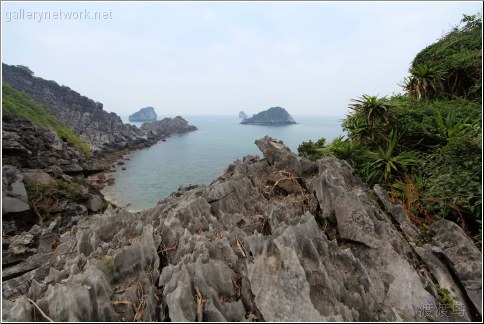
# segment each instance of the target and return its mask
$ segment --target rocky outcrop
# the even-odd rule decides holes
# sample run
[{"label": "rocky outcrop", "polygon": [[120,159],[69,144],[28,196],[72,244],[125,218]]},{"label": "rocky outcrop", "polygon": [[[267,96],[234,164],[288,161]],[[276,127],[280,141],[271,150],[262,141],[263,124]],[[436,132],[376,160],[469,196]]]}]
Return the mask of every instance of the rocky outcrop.
[{"label": "rocky outcrop", "polygon": [[51,221],[57,217],[61,217],[64,226],[68,226],[74,218],[74,222],[82,215],[92,214],[101,211],[104,201],[100,192],[88,184],[85,177],[91,174],[103,171],[105,167],[100,161],[88,158],[75,147],[60,139],[54,131],[33,125],[30,121],[4,114],[2,126],[3,145],[2,150],[2,222],[4,233],[9,236],[18,234],[30,228],[35,224]]},{"label": "rocky outcrop", "polygon": [[87,175],[102,171],[105,167],[97,160],[88,158],[75,147],[65,142],[53,131],[46,128],[36,126],[27,120],[8,115],[4,115],[2,119],[2,136],[3,140],[2,147],[2,163],[16,166],[20,168],[37,169],[44,169],[50,167],[56,166],[63,172],[70,175],[81,174]]},{"label": "rocky outcrop", "polygon": [[264,125],[282,125],[297,124],[293,118],[284,108],[280,107],[273,107],[261,112],[256,114],[249,118],[244,118],[241,124]]},{"label": "rocky outcrop", "polygon": [[180,133],[197,130],[196,126],[189,125],[187,121],[179,116],[174,117],[176,118],[165,118],[159,121],[152,122],[148,123],[144,123],[141,127],[142,131],[149,135],[153,135],[160,134],[168,136],[168,135],[176,133]]},{"label": "rocky outcrop", "polygon": [[[481,256],[459,227],[443,220],[433,225],[424,236],[432,238],[423,245],[406,236],[391,214],[379,208],[370,191],[355,175],[348,163],[332,158],[324,158],[314,163],[293,154],[282,143],[267,137],[256,142],[266,159],[250,155],[232,164],[208,186],[193,186],[182,188],[150,210],[136,214],[110,207],[102,214],[80,218],[76,225],[64,230],[55,222],[48,227],[38,227],[8,239],[5,250],[12,260],[19,254],[25,255],[21,261],[3,269],[3,320],[24,321],[51,319],[57,321],[168,321],[412,321],[481,320],[480,309],[474,304],[482,301]],[[441,298],[443,286],[454,300]],[[470,258],[472,262],[468,265],[463,258]]]},{"label": "rocky outcrop", "polygon": [[129,121],[132,122],[143,122],[156,121],[157,117],[157,115],[153,107],[146,107],[141,109],[137,112],[129,116]]},{"label": "rocky outcrop", "polygon": [[68,87],[59,85],[54,81],[49,81],[35,76],[18,67],[2,64],[3,82],[10,84],[14,88],[22,92],[37,103],[42,104],[46,111],[56,117],[57,122],[64,126],[71,128],[82,140],[88,144],[95,155],[103,155],[103,153],[116,152],[122,149],[132,149],[150,146],[163,138],[167,135],[153,132],[146,133],[135,126],[123,123],[120,117],[115,114],[104,111],[102,104],[79,94]]}]

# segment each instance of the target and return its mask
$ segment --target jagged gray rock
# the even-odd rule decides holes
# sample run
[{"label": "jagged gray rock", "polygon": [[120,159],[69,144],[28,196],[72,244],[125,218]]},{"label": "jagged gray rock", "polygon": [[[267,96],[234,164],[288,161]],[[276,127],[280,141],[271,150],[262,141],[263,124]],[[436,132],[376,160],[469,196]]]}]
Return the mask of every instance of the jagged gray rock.
[{"label": "jagged gray rock", "polygon": [[[429,312],[425,305],[439,305],[436,284],[453,288],[451,271],[458,272],[465,288],[455,294],[469,311],[479,297],[475,288],[481,284],[477,269],[480,260],[469,239],[462,235],[454,242],[451,237],[459,232],[445,224],[438,224],[431,228],[434,243],[454,266],[449,271],[448,263],[434,257],[430,263],[422,260],[430,250],[420,250],[399,231],[385,212],[378,208],[367,187],[357,178],[348,163],[332,158],[324,158],[314,163],[293,154],[281,143],[268,137],[258,141],[266,159],[250,156],[233,163],[209,185],[182,188],[150,210],[135,214],[110,207],[101,215],[81,216],[77,224],[63,231],[60,223],[54,224],[49,231],[33,230],[30,235],[44,237],[44,245],[31,247],[50,253],[36,269],[6,281],[3,293],[4,297],[9,293],[13,283],[22,278],[22,295],[27,293],[48,316],[57,321],[167,321],[245,321],[250,320],[283,321],[395,321],[441,320],[440,314]],[[33,320],[33,309],[21,298],[4,303],[4,319]],[[467,267],[455,257],[459,247],[475,262]],[[480,316],[454,315],[444,319],[469,321]],[[48,251],[49,233],[57,233],[58,243]],[[435,270],[434,278],[427,274]],[[27,258],[34,261],[35,253]]]},{"label": "jagged gray rock", "polygon": [[31,218],[31,214],[30,207],[28,203],[28,197],[23,180],[24,176],[22,174],[16,167],[9,165],[3,165],[2,170],[2,221],[8,221],[12,220],[20,223],[33,225],[34,221]]},{"label": "jagged gray rock", "polygon": [[443,254],[451,269],[455,274],[464,288],[469,298],[472,302],[478,312],[477,316],[482,316],[482,254],[468,238],[460,227],[455,223],[445,220],[439,220],[431,225],[429,229],[429,233],[432,237],[432,242],[442,250]]}]

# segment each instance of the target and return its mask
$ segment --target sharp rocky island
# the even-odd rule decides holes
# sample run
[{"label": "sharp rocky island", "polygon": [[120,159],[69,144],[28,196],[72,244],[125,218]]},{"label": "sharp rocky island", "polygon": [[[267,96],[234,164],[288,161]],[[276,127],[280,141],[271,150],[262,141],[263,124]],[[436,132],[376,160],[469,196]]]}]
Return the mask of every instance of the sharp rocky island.
[{"label": "sharp rocky island", "polygon": [[247,114],[243,111],[240,111],[238,116],[239,116],[240,119],[244,119],[248,118]]},{"label": "sharp rocky island", "polygon": [[296,124],[296,122],[293,118],[284,108],[280,107],[273,107],[266,110],[258,113],[249,118],[244,118],[241,124],[258,125],[285,125]]}]

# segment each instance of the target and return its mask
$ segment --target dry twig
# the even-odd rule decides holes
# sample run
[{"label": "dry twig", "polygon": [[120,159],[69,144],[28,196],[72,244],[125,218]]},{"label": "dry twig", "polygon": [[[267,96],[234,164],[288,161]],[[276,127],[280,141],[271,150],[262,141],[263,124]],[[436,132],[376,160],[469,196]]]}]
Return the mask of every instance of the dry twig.
[{"label": "dry twig", "polygon": [[244,248],[243,243],[240,243],[242,242],[238,239],[237,238],[236,242],[239,249],[244,257],[247,257],[247,254]]},{"label": "dry twig", "polygon": [[42,314],[42,315],[44,318],[50,322],[54,322],[54,320],[52,319],[42,311],[42,310],[34,301],[27,297],[24,297]]},{"label": "dry twig", "polygon": [[204,300],[199,288],[196,285],[194,288],[196,293],[197,307],[197,320],[198,322],[202,322],[203,320],[203,304],[207,301],[205,300]]},{"label": "dry twig", "polygon": [[[277,170],[268,173],[261,177],[259,184],[260,190],[263,195],[268,198],[275,196],[275,192],[277,188],[282,189],[281,185],[287,182],[292,182],[297,188],[297,194],[303,197],[302,201],[307,200],[308,196],[305,189],[299,184],[298,180],[301,177],[297,177],[293,174],[287,171],[281,170]],[[272,175],[277,175],[279,178],[272,185],[268,185],[268,181],[267,178]]]}]

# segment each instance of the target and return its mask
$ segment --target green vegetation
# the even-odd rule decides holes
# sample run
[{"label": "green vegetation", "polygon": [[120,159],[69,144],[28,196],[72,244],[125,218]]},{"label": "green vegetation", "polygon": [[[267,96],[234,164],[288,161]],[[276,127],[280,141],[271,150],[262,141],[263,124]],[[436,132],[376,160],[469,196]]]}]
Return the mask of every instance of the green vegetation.
[{"label": "green vegetation", "polygon": [[422,65],[431,65],[435,67],[440,71],[441,77],[441,87],[435,90],[435,97],[444,98],[451,98],[460,97],[471,100],[482,100],[481,96],[482,90],[482,67],[481,63],[482,59],[482,14],[475,15],[464,15],[460,26],[456,26],[437,42],[429,46],[416,55],[410,70],[413,76],[412,70]]},{"label": "green vegetation", "polygon": [[65,201],[74,201],[86,198],[85,197],[77,183],[60,180],[52,180],[50,183],[44,184],[38,182],[30,183],[26,183],[25,186],[29,199],[29,203],[36,214],[38,218],[38,222],[41,223],[59,210],[59,209]]},{"label": "green vegetation", "polygon": [[34,74],[34,73],[29,67],[22,65],[16,65],[15,67],[23,73],[27,74],[31,76],[35,75]]},{"label": "green vegetation", "polygon": [[112,271],[112,270],[114,266],[114,257],[112,256],[107,256],[104,261],[103,264],[106,270]]},{"label": "green vegetation", "polygon": [[456,302],[459,302],[459,299],[457,297],[453,297],[448,289],[441,287],[438,284],[436,287],[437,289],[439,302],[444,305],[447,309],[451,311],[452,315],[456,313],[458,308],[457,307]]},{"label": "green vegetation", "polygon": [[3,113],[12,115],[26,119],[38,126],[44,127],[55,131],[62,140],[72,144],[79,148],[87,157],[92,157],[92,152],[89,146],[73,133],[72,130],[59,124],[54,116],[48,113],[45,108],[33,101],[28,97],[7,84],[2,84],[2,107]]},{"label": "green vegetation", "polygon": [[332,156],[346,160],[369,186],[379,183],[387,189],[395,202],[405,207],[411,220],[424,227],[439,219],[452,220],[461,226],[467,234],[477,241],[481,241],[482,173],[482,151],[481,68],[482,46],[481,34],[482,16],[464,16],[463,25],[454,28],[440,40],[418,53],[409,70],[410,74],[401,85],[406,93],[394,95],[390,98],[366,95],[352,101],[349,107],[351,111],[343,121],[342,127],[347,133],[347,138],[340,137],[327,145],[325,140],[303,142],[298,149],[299,154],[314,160],[324,156]]}]

